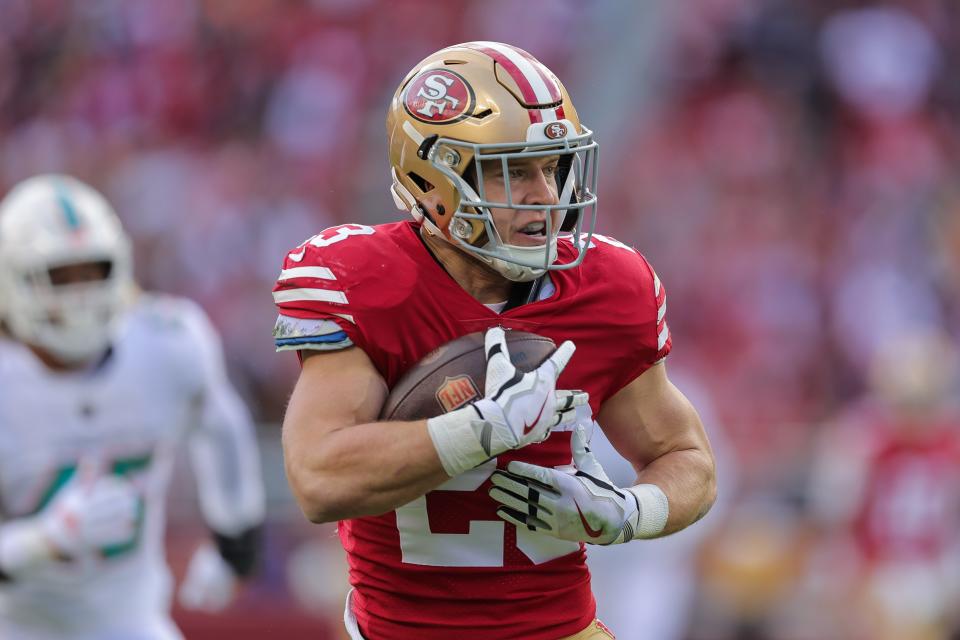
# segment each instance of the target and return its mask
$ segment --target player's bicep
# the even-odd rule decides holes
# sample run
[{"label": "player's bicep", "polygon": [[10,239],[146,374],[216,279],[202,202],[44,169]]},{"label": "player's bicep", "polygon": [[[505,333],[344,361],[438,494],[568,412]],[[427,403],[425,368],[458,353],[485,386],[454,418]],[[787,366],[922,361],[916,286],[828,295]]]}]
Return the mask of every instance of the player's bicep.
[{"label": "player's bicep", "polygon": [[683,394],[667,377],[665,363],[661,361],[648,369],[619,391],[602,405],[597,421],[616,450],[639,469],[656,459],[673,451],[697,449],[710,454],[710,446],[700,418],[693,406]]},{"label": "player's bicep", "polygon": [[336,466],[336,447],[330,445],[335,432],[360,424],[375,421],[387,396],[386,384],[364,352],[355,346],[339,351],[304,351],[302,371],[291,396],[283,422],[282,441],[286,474],[292,491],[305,510],[312,510],[319,494],[329,493],[329,487],[323,486],[324,472]]},{"label": "player's bicep", "polygon": [[353,425],[376,421],[387,395],[387,385],[362,348],[350,347],[336,351],[302,351],[303,363],[301,373],[293,391],[284,420],[284,433],[306,442],[321,438],[328,432]]}]

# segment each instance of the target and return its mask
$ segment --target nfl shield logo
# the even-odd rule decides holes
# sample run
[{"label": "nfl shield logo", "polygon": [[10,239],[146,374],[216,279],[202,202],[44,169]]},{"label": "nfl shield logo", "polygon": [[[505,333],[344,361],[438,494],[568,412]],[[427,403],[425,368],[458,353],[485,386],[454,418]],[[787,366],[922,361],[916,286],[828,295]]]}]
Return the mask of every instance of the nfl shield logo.
[{"label": "nfl shield logo", "polygon": [[452,377],[446,377],[443,383],[436,392],[436,399],[443,408],[445,412],[449,412],[461,407],[481,396],[478,389],[470,377],[466,375]]}]

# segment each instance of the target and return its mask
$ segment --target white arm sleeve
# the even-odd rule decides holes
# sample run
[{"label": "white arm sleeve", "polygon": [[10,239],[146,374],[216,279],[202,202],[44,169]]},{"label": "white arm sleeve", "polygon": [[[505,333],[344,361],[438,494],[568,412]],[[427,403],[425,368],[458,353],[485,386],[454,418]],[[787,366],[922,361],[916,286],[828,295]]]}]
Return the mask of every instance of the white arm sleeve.
[{"label": "white arm sleeve", "polygon": [[189,330],[195,341],[194,351],[201,374],[201,387],[197,396],[196,423],[188,435],[189,454],[197,483],[200,506],[207,524],[217,533],[232,537],[263,522],[265,506],[263,481],[254,425],[249,411],[227,378],[220,339],[207,318],[200,312],[190,322]]}]

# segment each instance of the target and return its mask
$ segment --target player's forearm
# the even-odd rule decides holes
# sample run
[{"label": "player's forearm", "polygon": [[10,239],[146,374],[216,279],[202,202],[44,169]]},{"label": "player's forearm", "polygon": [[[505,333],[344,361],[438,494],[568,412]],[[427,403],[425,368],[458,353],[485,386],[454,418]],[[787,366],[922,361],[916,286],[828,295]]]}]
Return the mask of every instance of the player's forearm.
[{"label": "player's forearm", "polygon": [[326,522],[362,516],[381,514],[407,503],[433,489],[449,479],[442,467],[427,430],[425,421],[359,424],[326,432],[320,440],[304,447],[285,436],[284,446],[288,479],[302,511],[313,522]]},{"label": "player's forearm", "polygon": [[717,489],[715,465],[712,454],[702,449],[684,449],[667,453],[648,464],[638,475],[637,482],[653,484],[659,487],[667,497],[669,504],[669,516],[662,535],[667,535],[683,529],[700,519],[707,513],[715,501]]}]

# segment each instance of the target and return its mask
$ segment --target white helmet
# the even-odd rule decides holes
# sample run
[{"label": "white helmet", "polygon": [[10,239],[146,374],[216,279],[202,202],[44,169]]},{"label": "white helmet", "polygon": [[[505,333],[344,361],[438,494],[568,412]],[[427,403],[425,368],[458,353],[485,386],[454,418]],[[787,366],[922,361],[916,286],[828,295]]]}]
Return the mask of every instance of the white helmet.
[{"label": "white helmet", "polygon": [[[29,178],[16,185],[0,204],[0,313],[10,333],[20,341],[38,347],[66,364],[80,364],[101,355],[108,348],[125,302],[133,289],[130,242],[114,210],[102,195],[91,187],[69,176],[47,174]],[[100,262],[107,264],[106,278],[94,281],[54,285],[50,269],[76,264]]]}]

